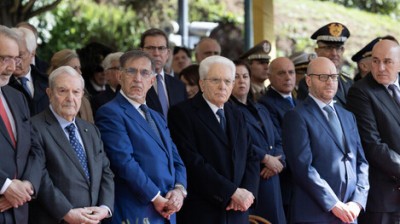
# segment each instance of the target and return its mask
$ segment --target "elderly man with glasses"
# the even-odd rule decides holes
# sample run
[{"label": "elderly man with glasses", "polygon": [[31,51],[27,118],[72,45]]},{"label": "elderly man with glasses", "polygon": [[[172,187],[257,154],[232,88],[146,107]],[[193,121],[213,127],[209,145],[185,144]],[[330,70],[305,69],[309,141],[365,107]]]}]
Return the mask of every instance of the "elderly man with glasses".
[{"label": "elderly man with glasses", "polygon": [[341,107],[336,105],[333,99],[338,88],[338,82],[339,76],[335,65],[330,59],[323,57],[316,57],[308,66],[306,81],[309,88],[309,94],[303,102],[285,114],[282,128],[283,146],[287,161],[292,170],[292,176],[294,180],[294,192],[290,211],[291,223],[355,223],[361,210],[365,209],[369,187],[368,174],[368,164],[365,158],[354,115]]}]

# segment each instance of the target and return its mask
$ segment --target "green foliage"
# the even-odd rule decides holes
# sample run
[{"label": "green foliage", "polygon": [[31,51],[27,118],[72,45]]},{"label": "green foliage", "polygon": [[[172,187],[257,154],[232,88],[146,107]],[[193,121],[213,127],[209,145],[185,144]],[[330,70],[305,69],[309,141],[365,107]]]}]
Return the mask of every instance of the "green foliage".
[{"label": "green foliage", "polygon": [[238,18],[238,16],[233,14],[233,13],[226,10],[226,6],[223,3],[219,4],[220,1],[216,0],[193,0],[189,2],[189,10],[190,8],[189,19],[191,21],[198,21],[221,22],[229,22],[238,23],[239,21],[243,22],[243,18]]},{"label": "green foliage", "polygon": [[345,7],[349,7],[356,8],[369,12],[383,14],[385,15],[390,14],[398,14],[398,0],[319,0],[322,1],[329,1],[333,2],[337,4],[344,5]]}]

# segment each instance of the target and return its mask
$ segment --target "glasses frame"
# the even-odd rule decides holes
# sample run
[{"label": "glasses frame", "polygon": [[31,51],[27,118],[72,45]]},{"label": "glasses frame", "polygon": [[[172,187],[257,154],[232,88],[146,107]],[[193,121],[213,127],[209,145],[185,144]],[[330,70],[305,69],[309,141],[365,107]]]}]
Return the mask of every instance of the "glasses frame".
[{"label": "glasses frame", "polygon": [[157,50],[162,53],[168,52],[167,51],[169,48],[165,46],[147,46],[142,48],[146,50],[146,51],[155,52]]},{"label": "glasses frame", "polygon": [[136,68],[131,67],[129,68],[121,68],[121,72],[122,71],[126,74],[131,77],[133,77],[139,73],[142,78],[146,79],[152,76],[154,73],[153,71],[145,69],[142,69],[140,70]]},{"label": "glasses frame", "polygon": [[226,79],[212,78],[207,78],[203,80],[209,81],[211,84],[215,85],[219,85],[222,82],[224,82],[225,85],[229,86],[234,84],[235,80]]},{"label": "glasses frame", "polygon": [[6,64],[10,65],[10,64],[12,60],[15,64],[16,65],[20,65],[22,62],[22,58],[19,56],[14,57],[10,56],[0,55],[0,62]]},{"label": "glasses frame", "polygon": [[307,74],[310,76],[317,76],[319,80],[323,82],[327,82],[329,78],[333,81],[338,81],[340,74]]}]

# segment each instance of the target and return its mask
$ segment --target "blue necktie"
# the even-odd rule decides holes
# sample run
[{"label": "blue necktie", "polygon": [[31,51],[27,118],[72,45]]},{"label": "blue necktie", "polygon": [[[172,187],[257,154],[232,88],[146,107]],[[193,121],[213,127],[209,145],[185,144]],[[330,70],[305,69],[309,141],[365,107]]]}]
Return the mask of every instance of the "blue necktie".
[{"label": "blue necktie", "polygon": [[341,126],[339,120],[331,106],[328,105],[323,108],[328,114],[328,122],[330,126],[331,129],[336,137],[339,141],[342,146],[343,146],[343,134]]},{"label": "blue necktie", "polygon": [[140,109],[144,112],[145,116],[145,118],[147,122],[151,128],[161,141],[161,137],[155,122],[152,117],[148,109],[147,105],[143,104],[140,107]]},{"label": "blue necktie", "polygon": [[87,161],[86,154],[82,146],[77,138],[75,134],[75,130],[76,128],[74,124],[69,124],[65,129],[68,131],[69,135],[69,140],[71,145],[75,152],[80,163],[81,164],[87,179],[90,180],[90,176]]},{"label": "blue necktie", "polygon": [[292,97],[288,96],[289,97],[285,97],[285,101],[286,99],[290,104],[292,108],[296,106],[295,105]]},{"label": "blue necktie", "polygon": [[25,77],[20,77],[19,79],[24,90],[28,93],[31,98],[32,98],[32,94],[27,84],[27,83],[29,80]]},{"label": "blue necktie", "polygon": [[220,120],[220,125],[223,131],[226,132],[226,121],[223,109],[218,109],[216,113],[219,116]]},{"label": "blue necktie", "polygon": [[392,92],[392,96],[396,103],[400,106],[400,97],[399,90],[396,85],[392,84],[391,83],[388,87],[388,90],[389,88]]},{"label": "blue necktie", "polygon": [[163,112],[163,116],[164,115],[166,119],[167,117],[168,107],[168,103],[167,98],[164,87],[162,81],[162,77],[159,73],[157,76],[157,89],[159,101],[160,101]]}]

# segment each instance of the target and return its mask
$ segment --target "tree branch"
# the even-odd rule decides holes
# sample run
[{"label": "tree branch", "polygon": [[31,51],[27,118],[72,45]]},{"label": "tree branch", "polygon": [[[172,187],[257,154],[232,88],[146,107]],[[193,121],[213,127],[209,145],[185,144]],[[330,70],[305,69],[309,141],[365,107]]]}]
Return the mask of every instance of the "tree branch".
[{"label": "tree branch", "polygon": [[29,13],[27,13],[25,20],[26,20],[33,17],[38,15],[47,11],[49,11],[56,7],[62,0],[57,0],[52,3],[46,6],[44,6],[36,10]]},{"label": "tree branch", "polygon": [[10,13],[15,13],[19,7],[20,3],[21,3],[20,0],[14,0],[14,3],[10,10]]},{"label": "tree branch", "polygon": [[22,14],[27,14],[27,12],[31,11],[33,6],[36,1],[37,0],[29,0],[27,4],[24,6],[23,6],[22,10]]}]

